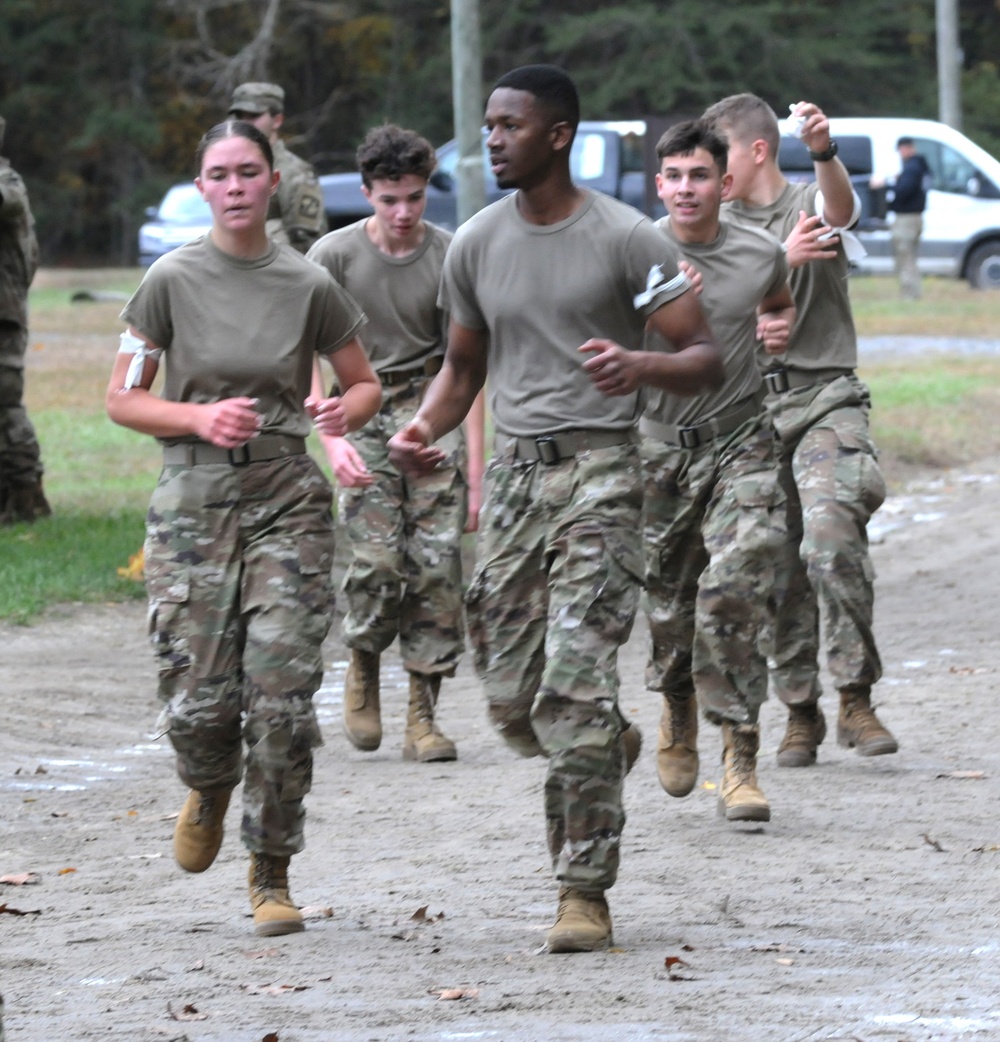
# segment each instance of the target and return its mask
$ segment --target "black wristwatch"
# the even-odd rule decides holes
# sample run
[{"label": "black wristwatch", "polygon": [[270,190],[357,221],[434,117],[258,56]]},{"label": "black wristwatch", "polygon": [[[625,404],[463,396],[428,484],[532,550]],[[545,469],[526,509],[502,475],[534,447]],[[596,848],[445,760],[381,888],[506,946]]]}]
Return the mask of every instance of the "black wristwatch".
[{"label": "black wristwatch", "polygon": [[831,160],[838,154],[839,148],[837,142],[831,138],[828,148],[821,152],[809,151],[809,157],[814,162],[827,162]]}]

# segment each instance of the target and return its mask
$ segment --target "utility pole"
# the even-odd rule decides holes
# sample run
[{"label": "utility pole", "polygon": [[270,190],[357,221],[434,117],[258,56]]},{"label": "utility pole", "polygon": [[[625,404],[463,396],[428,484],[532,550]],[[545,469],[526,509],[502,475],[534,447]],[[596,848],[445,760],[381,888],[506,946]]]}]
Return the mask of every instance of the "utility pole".
[{"label": "utility pole", "polygon": [[485,193],[483,147],[481,131],[483,118],[481,43],[478,0],[451,0],[451,30],[453,99],[455,134],[459,155],[456,171],[457,189],[457,218],[460,225],[485,205]]},{"label": "utility pole", "polygon": [[960,80],[962,57],[959,39],[958,12],[958,0],[936,0],[936,24],[939,97],[939,120],[957,130],[962,130],[961,84]]}]

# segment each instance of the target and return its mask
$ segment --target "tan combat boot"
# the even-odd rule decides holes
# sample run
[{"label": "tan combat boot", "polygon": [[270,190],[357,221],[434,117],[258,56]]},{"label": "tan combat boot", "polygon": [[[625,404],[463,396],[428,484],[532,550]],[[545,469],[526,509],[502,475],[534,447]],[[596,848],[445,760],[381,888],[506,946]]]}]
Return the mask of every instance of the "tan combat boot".
[{"label": "tan combat boot", "polygon": [[846,688],[840,692],[841,700],[837,729],[838,744],[848,748],[855,748],[860,756],[873,756],[898,752],[898,743],[891,733],[882,725],[871,706],[869,689],[852,690]]},{"label": "tan combat boot", "polygon": [[724,773],[720,788],[718,812],[730,821],[770,821],[770,805],[756,782],[756,759],[759,747],[759,726],[747,724],[735,724],[730,721],[723,721],[723,755]]},{"label": "tan combat boot", "polygon": [[695,697],[664,693],[657,749],[657,771],[660,783],[666,792],[674,797],[684,797],[692,791],[696,782],[699,768],[699,758],[697,750],[698,709]]},{"label": "tan combat boot", "polygon": [[379,748],[382,737],[380,710],[379,668],[380,660],[379,654],[352,648],[350,662],[346,671],[343,702],[343,728],[348,739],[354,747],[362,751],[373,751]]},{"label": "tan combat boot", "polygon": [[253,913],[255,935],[264,936],[274,936],[303,931],[305,927],[301,913],[290,899],[287,874],[290,858],[252,852],[248,879],[250,901]]},{"label": "tan combat boot", "polygon": [[627,776],[638,760],[641,752],[643,738],[640,728],[632,722],[626,721],[625,726],[621,734],[621,740],[623,748],[625,773]]},{"label": "tan combat boot", "polygon": [[223,839],[225,815],[231,798],[231,788],[212,792],[190,791],[179,815],[173,837],[173,847],[176,861],[181,868],[191,873],[199,873],[208,869],[217,857]]},{"label": "tan combat boot", "polygon": [[434,720],[434,714],[440,690],[441,676],[409,672],[409,695],[408,714],[402,753],[403,759],[424,762],[452,761],[458,758],[455,744],[440,732]]},{"label": "tan combat boot", "polygon": [[570,887],[560,889],[556,922],[547,934],[547,950],[551,953],[587,952],[604,949],[612,942],[612,923],[604,891],[584,891]]},{"label": "tan combat boot", "polygon": [[824,714],[817,704],[790,705],[786,731],[777,752],[777,766],[782,767],[805,767],[816,763],[817,749],[826,736],[826,724]]}]

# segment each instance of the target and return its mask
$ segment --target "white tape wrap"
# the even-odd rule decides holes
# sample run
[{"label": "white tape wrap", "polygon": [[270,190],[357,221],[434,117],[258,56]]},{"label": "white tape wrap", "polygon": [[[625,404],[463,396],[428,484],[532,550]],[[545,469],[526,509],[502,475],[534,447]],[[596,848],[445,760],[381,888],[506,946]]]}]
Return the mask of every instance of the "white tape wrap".
[{"label": "white tape wrap", "polygon": [[121,333],[120,340],[119,353],[129,354],[133,356],[126,373],[123,391],[141,385],[142,375],[146,358],[158,360],[162,353],[160,348],[150,348],[145,342],[128,331]]}]

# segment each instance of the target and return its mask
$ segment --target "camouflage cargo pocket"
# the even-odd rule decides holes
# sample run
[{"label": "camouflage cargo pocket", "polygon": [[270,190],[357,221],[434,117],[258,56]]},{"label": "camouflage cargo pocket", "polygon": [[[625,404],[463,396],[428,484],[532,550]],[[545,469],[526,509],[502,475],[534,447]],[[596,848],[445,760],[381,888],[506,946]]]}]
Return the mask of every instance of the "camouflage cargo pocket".
[{"label": "camouflage cargo pocket", "polygon": [[865,522],[883,504],[886,494],[886,485],[875,455],[874,447],[870,439],[861,432],[836,431],[839,443],[835,469],[836,495],[839,502],[860,507],[863,512]]},{"label": "camouflage cargo pocket", "polygon": [[178,676],[191,667],[189,600],[191,595],[188,569],[177,569],[165,574],[147,574],[146,582],[149,599],[148,618],[148,634],[154,649],[159,674],[162,678]]}]

